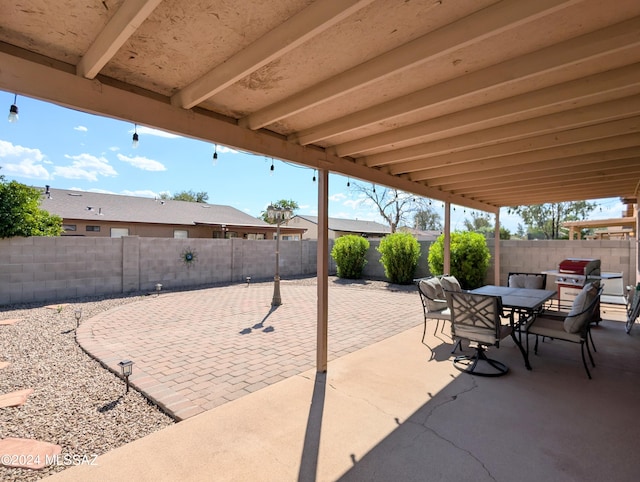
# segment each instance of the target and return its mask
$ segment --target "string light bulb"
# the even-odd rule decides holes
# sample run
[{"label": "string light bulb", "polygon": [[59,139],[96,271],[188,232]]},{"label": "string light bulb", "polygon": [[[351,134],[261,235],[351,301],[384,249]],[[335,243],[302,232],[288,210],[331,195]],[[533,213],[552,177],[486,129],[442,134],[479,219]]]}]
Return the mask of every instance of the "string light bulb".
[{"label": "string light bulb", "polygon": [[14,123],[18,121],[18,115],[17,98],[17,94],[14,94],[14,102],[10,107],[9,115],[8,116],[8,120],[10,123]]},{"label": "string light bulb", "polygon": [[372,189],[373,193],[376,193],[375,184],[371,185],[373,186],[373,191]]},{"label": "string light bulb", "polygon": [[312,180],[315,184],[316,181],[316,171],[314,168],[314,172]]},{"label": "string light bulb", "polygon": [[275,170],[273,158],[271,159],[270,174],[271,175],[273,175],[274,170]]},{"label": "string light bulb", "polygon": [[348,189],[350,186],[350,178],[348,178],[347,185]]},{"label": "string light bulb", "polygon": [[214,167],[217,163],[218,156],[217,149],[217,144],[214,144],[213,162]]},{"label": "string light bulb", "polygon": [[132,139],[132,148],[136,149],[138,147],[139,141],[139,137],[137,131],[137,124],[134,124],[134,133]]}]

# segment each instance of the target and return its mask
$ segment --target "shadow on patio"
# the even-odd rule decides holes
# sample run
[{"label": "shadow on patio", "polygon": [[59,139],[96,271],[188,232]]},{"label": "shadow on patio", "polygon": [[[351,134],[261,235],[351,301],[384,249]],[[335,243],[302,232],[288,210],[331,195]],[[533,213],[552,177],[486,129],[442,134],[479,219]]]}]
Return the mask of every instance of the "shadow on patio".
[{"label": "shadow on patio", "polygon": [[[196,416],[99,457],[99,467],[76,467],[57,474],[51,480],[272,480],[276,481],[391,480],[498,480],[502,481],[579,480],[637,480],[640,463],[634,452],[638,425],[636,414],[640,401],[640,328],[625,334],[621,309],[603,310],[604,321],[592,331],[597,350],[592,381],[586,378],[577,345],[547,341],[532,359],[533,371],[528,372],[516,347],[508,340],[494,355],[512,369],[505,378],[485,379],[459,373],[448,358],[432,355],[430,348],[420,343],[422,325],[332,361],[325,377],[310,370]],[[440,354],[451,348],[450,341],[438,331],[434,338],[435,322],[431,322],[426,343]]]}]

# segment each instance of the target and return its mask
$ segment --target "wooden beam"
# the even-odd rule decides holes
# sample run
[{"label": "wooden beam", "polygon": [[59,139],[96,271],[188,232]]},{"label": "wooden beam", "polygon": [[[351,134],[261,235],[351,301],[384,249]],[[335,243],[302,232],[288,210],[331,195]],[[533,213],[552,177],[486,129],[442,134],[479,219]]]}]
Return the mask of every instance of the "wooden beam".
[{"label": "wooden beam", "polygon": [[[640,142],[640,136],[634,133],[589,141],[537,150],[525,151],[503,155],[497,152],[491,157],[486,157],[486,151],[475,153],[481,157],[468,159],[463,163],[456,163],[450,167],[446,165],[447,159],[438,160],[437,166],[445,167],[422,168],[419,173],[414,172],[411,176],[411,180],[428,180],[431,186],[438,185],[464,173],[478,172],[480,177],[485,170],[504,167],[528,164],[554,159],[560,159],[593,153],[597,153],[629,147],[637,147]],[[403,164],[393,166],[389,171],[394,174],[398,174],[408,172]],[[451,158],[453,163],[464,156],[456,156],[462,153],[456,153],[446,157]],[[409,161],[414,164],[419,161]]]},{"label": "wooden beam", "polygon": [[[633,64],[624,67],[573,80],[534,91],[466,109],[414,124],[373,134],[369,136],[338,144],[334,148],[337,155],[362,157],[365,152],[392,146],[397,147],[407,142],[422,143],[475,132],[482,128],[514,125],[527,119],[557,114],[585,111],[592,105],[598,105],[600,109],[607,110],[607,106],[617,100],[640,93],[640,64]],[[567,111],[567,103],[576,108]],[[605,112],[600,112],[600,117],[607,118]]]},{"label": "wooden beam", "polygon": [[575,142],[581,140],[608,136],[623,132],[632,132],[640,130],[640,117],[632,117],[640,114],[640,94],[609,102],[557,113],[469,133],[454,137],[398,149],[391,152],[373,155],[363,158],[369,167],[378,167],[415,159],[422,159],[462,151],[472,153],[475,149],[486,146],[486,150],[495,150],[504,149],[505,154],[511,152],[519,152],[523,145],[532,149]]},{"label": "wooden beam", "polygon": [[640,40],[636,32],[640,29],[640,16],[636,18],[521,56],[503,62],[460,77],[434,85],[418,91],[293,134],[288,138],[303,145],[310,144],[381,122],[393,120],[398,121],[398,117],[436,106],[483,92],[508,92],[507,87],[521,82],[526,79],[539,78],[591,60],[599,59],[604,71],[608,68],[604,58],[610,53],[628,52],[632,62]]},{"label": "wooden beam", "polygon": [[489,190],[503,186],[508,186],[512,189],[516,186],[523,185],[525,180],[529,182],[562,178],[569,182],[576,177],[576,173],[613,172],[624,169],[630,177],[640,174],[640,156],[631,158],[597,163],[586,163],[574,162],[570,167],[555,160],[549,161],[549,166],[545,169],[539,169],[537,165],[535,170],[522,170],[518,172],[503,173],[500,169],[494,170],[495,175],[491,177],[487,176],[480,179],[470,179],[441,186],[441,189],[454,192],[467,191],[477,193],[484,189]]},{"label": "wooden beam", "polygon": [[[243,119],[240,124],[251,129],[257,129],[344,95],[392,75],[433,59],[442,57],[465,46],[499,34],[507,30],[549,14],[576,3],[575,0],[539,0],[535,2],[522,2],[518,0],[503,0],[503,1],[476,12],[460,20],[398,47],[336,76],[330,78],[286,99],[252,114]],[[300,144],[310,144],[305,140],[300,140]]]},{"label": "wooden beam", "polygon": [[255,71],[298,47],[369,4],[374,0],[331,0],[322,2],[315,2],[274,29],[270,31],[249,46],[172,96],[171,100],[172,104],[188,109],[193,107]]},{"label": "wooden beam", "polygon": [[76,70],[77,74],[88,79],[93,79],[120,48],[148,17],[163,0],[128,0],[123,2],[104,28],[98,35],[78,64]]}]

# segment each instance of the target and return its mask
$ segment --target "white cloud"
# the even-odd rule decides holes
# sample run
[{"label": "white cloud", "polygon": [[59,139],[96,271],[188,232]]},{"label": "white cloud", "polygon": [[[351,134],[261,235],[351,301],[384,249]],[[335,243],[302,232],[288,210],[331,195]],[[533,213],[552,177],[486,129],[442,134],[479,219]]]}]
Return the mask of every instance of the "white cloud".
[{"label": "white cloud", "polygon": [[53,172],[54,176],[70,179],[84,179],[90,181],[98,181],[98,176],[114,177],[118,175],[117,171],[111,166],[106,158],[102,157],[97,157],[86,153],[74,156],[66,155],[64,157],[73,161],[70,166],[55,166]]},{"label": "white cloud", "polygon": [[83,132],[87,132],[88,130],[88,128],[80,125],[81,126],[78,126],[74,127],[74,131],[75,130]]},{"label": "white cloud", "polygon": [[159,198],[159,194],[151,190],[135,190],[133,191],[129,190],[125,190],[120,193],[120,194],[124,195],[140,197],[151,198]]},{"label": "white cloud", "polygon": [[225,153],[236,154],[241,153],[237,150],[235,150],[226,146],[221,145],[217,145],[216,151],[219,153]]},{"label": "white cloud", "polygon": [[12,176],[34,179],[47,180],[51,177],[47,169],[42,164],[46,163],[45,157],[39,149],[28,148],[21,146],[16,146],[9,142],[0,140],[0,165],[2,168],[0,174],[8,174]]},{"label": "white cloud", "polygon": [[161,163],[157,161],[149,159],[145,157],[139,156],[131,157],[120,154],[117,154],[118,159],[131,165],[139,169],[147,171],[163,171],[167,170],[165,166]]},{"label": "white cloud", "polygon": [[138,127],[129,131],[132,135],[136,130],[139,135],[148,135],[153,136],[173,139],[183,137],[178,135],[158,129],[142,126],[136,126]]},{"label": "white cloud", "polygon": [[343,193],[336,193],[328,198],[330,201],[339,202],[347,198],[347,196]]},{"label": "white cloud", "polygon": [[105,194],[118,194],[112,191],[101,189],[96,188],[86,189],[75,188],[71,188],[71,190],[76,190],[90,192]]},{"label": "white cloud", "polygon": [[359,209],[362,204],[363,204],[363,200],[361,199],[348,199],[342,204],[346,207],[348,207],[352,209]]},{"label": "white cloud", "polygon": [[120,150],[120,148],[116,146],[113,146],[109,147],[109,150],[113,152],[116,152]]}]

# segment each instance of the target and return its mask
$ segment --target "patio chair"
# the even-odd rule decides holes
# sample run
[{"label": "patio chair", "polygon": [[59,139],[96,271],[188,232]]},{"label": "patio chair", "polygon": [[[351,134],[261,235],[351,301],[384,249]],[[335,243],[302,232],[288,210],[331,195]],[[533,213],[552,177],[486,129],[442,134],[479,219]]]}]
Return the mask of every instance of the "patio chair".
[{"label": "patio chair", "polygon": [[419,293],[423,307],[424,321],[424,326],[422,338],[423,343],[426,333],[427,319],[436,319],[436,330],[437,332],[440,320],[444,320],[443,325],[443,329],[445,321],[450,321],[451,317],[450,310],[447,303],[443,288],[438,277],[431,277],[417,280],[417,284]]},{"label": "patio chair", "polygon": [[[590,330],[591,323],[598,307],[603,288],[590,283],[582,289],[578,296],[574,299],[571,311],[564,318],[558,313],[555,317],[553,312],[546,311],[532,319],[526,329],[526,335],[532,334],[536,336],[534,352],[537,356],[539,337],[540,337],[580,344],[583,364],[589,379],[592,378],[585,357],[585,347],[591,363],[595,367],[594,361],[589,346],[589,341],[593,345]],[[529,350],[529,339],[527,335],[527,353]]]},{"label": "patio chair", "polygon": [[543,273],[533,273],[513,272],[508,273],[508,286],[516,288],[541,289],[545,289],[546,285],[547,275]]},{"label": "patio chair", "polygon": [[496,296],[474,294],[463,291],[445,291],[451,311],[452,336],[459,341],[465,339],[476,344],[474,355],[462,355],[454,357],[454,366],[463,372],[475,375],[492,377],[501,376],[507,373],[509,369],[504,363],[486,357],[486,348],[492,346],[499,347],[500,341],[511,334],[512,329],[511,325],[502,325],[502,318],[503,314],[501,298]]}]

